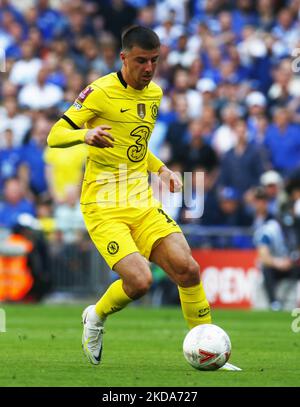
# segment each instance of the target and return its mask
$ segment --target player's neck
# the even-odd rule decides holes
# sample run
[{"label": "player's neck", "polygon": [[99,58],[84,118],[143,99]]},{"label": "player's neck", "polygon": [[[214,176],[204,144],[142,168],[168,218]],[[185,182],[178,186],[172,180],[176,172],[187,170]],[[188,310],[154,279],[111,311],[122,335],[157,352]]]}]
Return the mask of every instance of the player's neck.
[{"label": "player's neck", "polygon": [[124,81],[124,82],[132,88],[138,90],[142,90],[146,87],[144,86],[138,85],[136,82],[131,79],[129,74],[127,72],[125,67],[123,66],[121,70],[121,74]]}]

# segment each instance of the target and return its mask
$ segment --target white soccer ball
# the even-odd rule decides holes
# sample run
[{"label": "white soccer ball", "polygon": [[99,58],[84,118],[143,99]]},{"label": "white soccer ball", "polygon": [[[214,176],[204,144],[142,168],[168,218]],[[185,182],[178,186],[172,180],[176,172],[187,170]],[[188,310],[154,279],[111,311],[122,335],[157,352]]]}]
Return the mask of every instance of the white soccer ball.
[{"label": "white soccer ball", "polygon": [[231,352],[231,343],[228,334],[221,328],[213,324],[202,324],[204,325],[199,325],[191,329],[186,336],[183,343],[183,350],[184,356],[190,365],[199,370],[216,370],[223,366],[229,359]]}]

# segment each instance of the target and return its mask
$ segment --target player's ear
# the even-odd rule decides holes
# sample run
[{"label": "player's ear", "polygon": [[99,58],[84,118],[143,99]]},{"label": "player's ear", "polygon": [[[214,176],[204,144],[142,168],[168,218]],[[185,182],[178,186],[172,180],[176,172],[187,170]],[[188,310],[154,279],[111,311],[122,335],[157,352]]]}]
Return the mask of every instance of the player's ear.
[{"label": "player's ear", "polygon": [[120,53],[120,57],[123,64],[124,63],[126,58],[126,55],[124,51],[121,51]]}]

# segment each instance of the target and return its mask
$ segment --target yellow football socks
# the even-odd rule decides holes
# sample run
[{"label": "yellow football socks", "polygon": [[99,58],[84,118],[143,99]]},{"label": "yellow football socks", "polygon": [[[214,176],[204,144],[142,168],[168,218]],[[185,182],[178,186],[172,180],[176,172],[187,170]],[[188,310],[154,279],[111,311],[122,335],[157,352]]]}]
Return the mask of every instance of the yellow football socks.
[{"label": "yellow football socks", "polygon": [[96,303],[95,308],[96,313],[102,321],[105,321],[106,317],[111,314],[119,311],[128,305],[129,303],[133,301],[130,297],[128,297],[123,288],[123,281],[120,279],[112,283],[104,294],[98,302]]},{"label": "yellow football socks", "polygon": [[183,315],[190,329],[198,325],[211,323],[211,316],[210,307],[206,297],[202,282],[194,286],[190,287],[178,287],[181,304]]}]

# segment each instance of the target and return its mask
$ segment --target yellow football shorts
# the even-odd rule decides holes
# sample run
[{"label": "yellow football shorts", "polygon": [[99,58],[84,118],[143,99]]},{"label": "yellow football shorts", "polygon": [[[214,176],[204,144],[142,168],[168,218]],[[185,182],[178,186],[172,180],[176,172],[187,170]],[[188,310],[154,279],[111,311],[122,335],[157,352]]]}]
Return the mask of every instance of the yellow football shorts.
[{"label": "yellow football shorts", "polygon": [[181,232],[180,228],[175,221],[166,214],[161,207],[141,208],[125,207],[105,208],[94,205],[82,205],[81,209],[88,232],[95,245],[111,269],[120,260],[131,253],[138,252],[148,260],[152,250],[161,238],[165,237],[174,232]]}]

